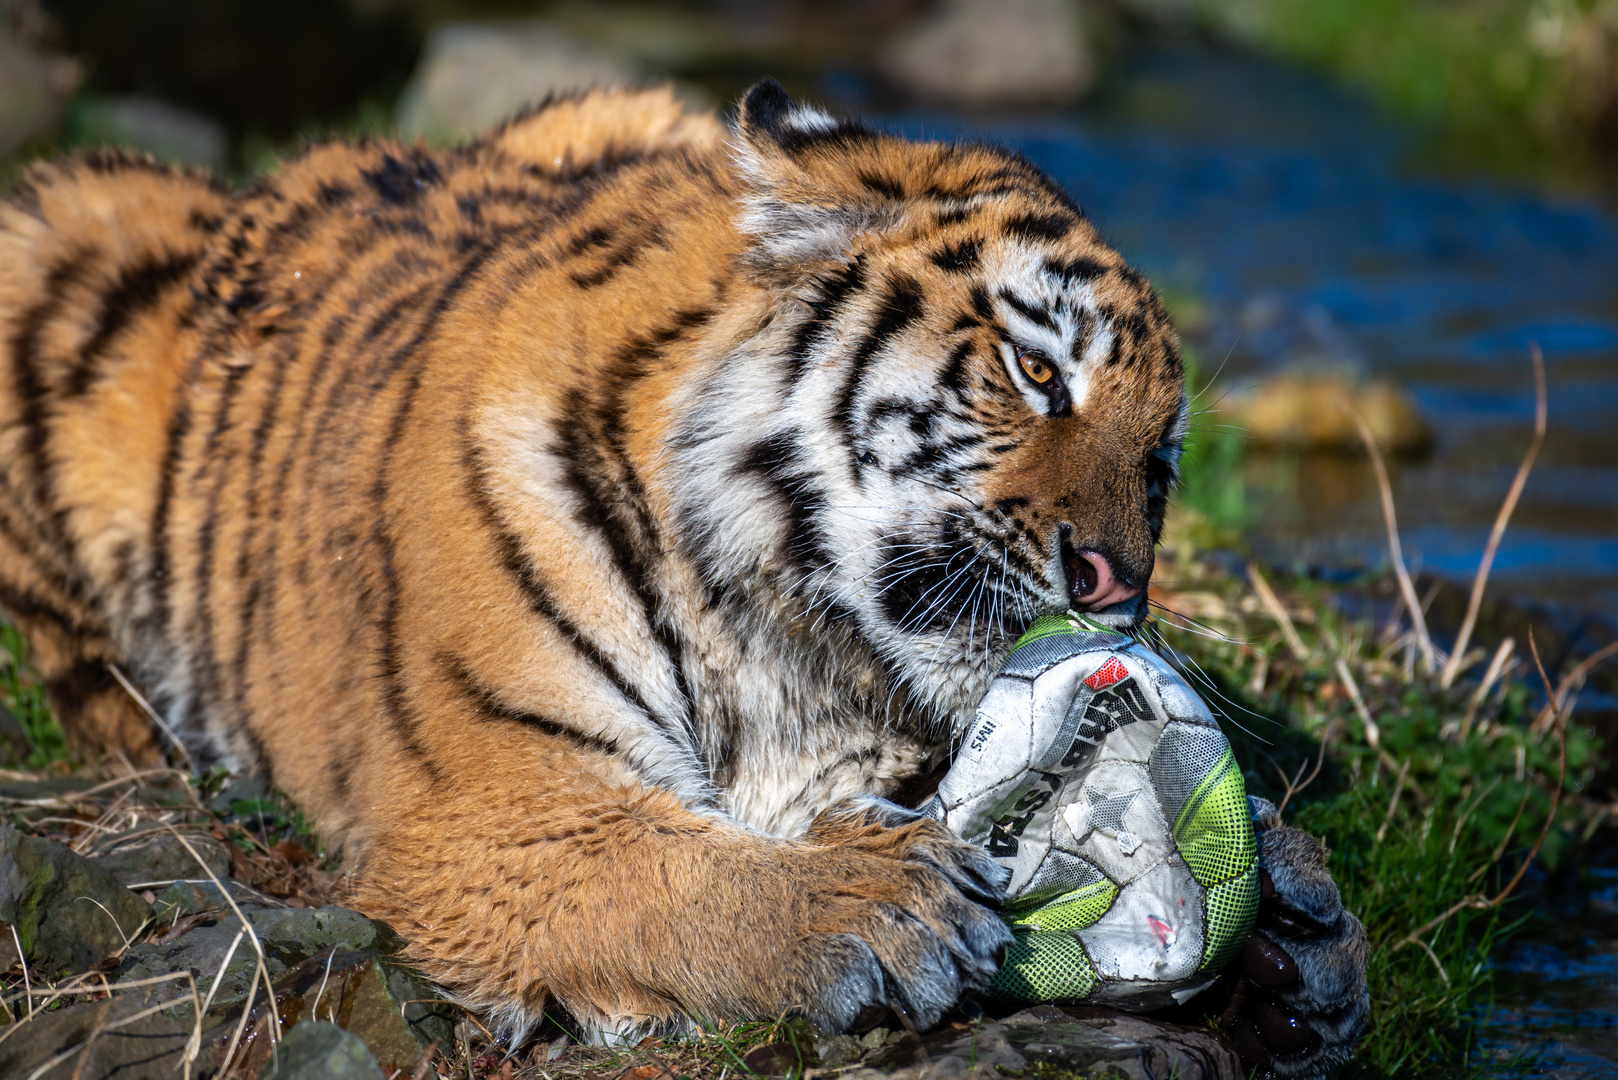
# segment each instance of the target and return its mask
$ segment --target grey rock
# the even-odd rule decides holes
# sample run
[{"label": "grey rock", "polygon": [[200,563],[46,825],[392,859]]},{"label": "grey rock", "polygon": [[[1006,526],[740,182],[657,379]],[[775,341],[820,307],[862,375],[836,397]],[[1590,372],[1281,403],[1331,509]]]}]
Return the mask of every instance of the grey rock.
[{"label": "grey rock", "polygon": [[[161,1012],[135,1018],[144,1005],[133,997],[119,996],[42,1012],[19,1021],[26,1026],[0,1045],[0,1076],[21,1078],[33,1075],[35,1070],[64,1055],[66,1059],[39,1075],[42,1080],[171,1080],[182,1075],[182,1060],[192,1028],[189,1015],[182,1021]],[[227,1045],[232,1024],[211,1017],[203,1032],[205,1046]],[[215,1074],[216,1067],[211,1055],[205,1054],[191,1066],[190,1076],[201,1079]],[[169,998],[180,998],[184,987],[177,984],[168,987]]]},{"label": "grey rock", "polygon": [[450,141],[467,137],[503,121],[549,95],[599,85],[621,85],[635,81],[642,75],[627,61],[589,48],[553,25],[542,21],[501,23],[451,23],[433,29],[420,64],[401,97],[396,112],[397,128],[403,137]]},{"label": "grey rock", "polygon": [[262,1080],[383,1080],[385,1074],[362,1040],[332,1023],[310,1021],[293,1026],[279,1045],[270,1065],[262,1075]]},{"label": "grey rock", "polygon": [[900,88],[924,100],[966,108],[1049,105],[1075,101],[1090,89],[1095,77],[1095,63],[1080,0],[945,0],[932,17],[898,35],[884,47],[877,61],[883,75]]},{"label": "grey rock", "polygon": [[869,1055],[863,1065],[880,1069],[892,1080],[962,1080],[1014,1073],[1055,1070],[1115,1077],[1119,1080],[1158,1080],[1171,1076],[1183,1080],[1240,1080],[1245,1074],[1236,1055],[1209,1033],[1101,1008],[1060,1008],[1043,1004],[995,1021],[986,1017],[972,1024],[948,1025],[921,1038],[906,1036]]},{"label": "grey rock", "polygon": [[151,908],[100,867],[61,844],[22,833],[11,826],[0,826],[0,920],[17,931],[24,955],[39,977],[86,970],[120,951],[151,917]]},{"label": "grey rock", "polygon": [[225,164],[229,146],[228,133],[223,124],[205,115],[159,99],[140,96],[121,96],[87,101],[77,111],[78,134],[83,140],[143,150],[171,163],[197,165],[217,170]]},{"label": "grey rock", "polygon": [[[167,944],[141,944],[130,949],[116,973],[116,980],[135,980],[189,970],[203,994],[219,979],[214,1001],[221,1006],[244,1000],[253,982],[258,955],[245,935],[232,954],[231,945],[243,928],[233,912],[226,910]],[[333,949],[368,950],[379,942],[379,926],[358,913],[341,907],[293,909],[243,905],[243,912],[264,950],[266,970],[272,982],[308,958],[326,954]],[[218,975],[228,952],[231,957],[222,977]],[[145,1000],[156,1000],[148,989]]]},{"label": "grey rock", "polygon": [[435,1042],[447,1046],[453,1044],[455,1015],[451,1007],[411,970],[391,962],[377,953],[339,949],[304,962],[276,983],[278,1007],[283,1024],[296,1025],[323,1020],[337,1023],[360,1038],[379,1062],[413,1071],[420,1059],[423,1048]]},{"label": "grey rock", "polygon": [[[203,865],[221,880],[228,876],[231,864],[230,855],[222,843],[210,835],[194,832],[186,834],[184,843],[172,833],[145,829],[112,836],[99,842],[90,855],[93,861],[128,887],[166,888],[172,882],[207,878]],[[202,863],[185,848],[188,842]]]},{"label": "grey rock", "polygon": [[[174,882],[156,897],[152,905],[155,918],[159,921],[171,923],[183,917],[205,911],[228,911],[230,906],[217,885],[208,880],[188,879]],[[221,877],[221,881],[231,896],[240,906],[252,905],[263,907],[276,906],[270,899],[241,882]]]}]

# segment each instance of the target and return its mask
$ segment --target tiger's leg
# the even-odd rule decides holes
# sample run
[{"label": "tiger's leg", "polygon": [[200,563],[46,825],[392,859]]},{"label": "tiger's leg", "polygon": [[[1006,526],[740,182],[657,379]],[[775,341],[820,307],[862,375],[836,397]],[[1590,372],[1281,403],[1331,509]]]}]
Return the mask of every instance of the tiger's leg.
[{"label": "tiger's leg", "polygon": [[685,1017],[718,1020],[800,1013],[831,1030],[846,1030],[866,1006],[897,1005],[920,1027],[930,1026],[968,989],[987,983],[1011,938],[990,906],[1002,898],[1003,872],[985,854],[909,811],[874,800],[843,804],[824,813],[802,841],[782,841],[753,834],[717,815],[694,812],[669,793],[626,777],[621,761],[548,735],[522,746],[509,739],[464,759],[440,758],[432,788],[397,784],[376,793],[354,905],[401,931],[424,968],[471,1008],[485,1010],[512,1032],[537,1022],[550,1000],[567,1010],[594,1036],[630,1038],[681,1028]]}]

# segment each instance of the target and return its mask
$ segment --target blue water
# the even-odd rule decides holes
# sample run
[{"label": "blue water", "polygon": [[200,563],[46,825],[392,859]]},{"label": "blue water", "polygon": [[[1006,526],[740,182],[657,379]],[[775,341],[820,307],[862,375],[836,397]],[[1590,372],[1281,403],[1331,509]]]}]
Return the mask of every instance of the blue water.
[{"label": "blue water", "polygon": [[[1595,198],[1484,177],[1451,175],[1420,165],[1425,136],[1343,91],[1303,73],[1189,45],[1159,45],[1134,56],[1091,105],[1059,115],[977,117],[905,116],[897,124],[915,135],[991,131],[1055,174],[1114,243],[1151,276],[1183,312],[1182,329],[1207,372],[1219,367],[1221,391],[1249,387],[1266,372],[1298,362],[1391,374],[1409,389],[1437,433],[1434,452],[1424,461],[1393,466],[1406,555],[1420,568],[1468,581],[1533,427],[1533,385],[1527,346],[1539,343],[1548,366],[1550,434],[1501,552],[1496,591],[1618,615],[1618,215]],[[1386,559],[1383,523],[1371,476],[1363,462],[1306,460],[1251,463],[1252,540],[1262,556],[1299,566],[1378,565]]]}]

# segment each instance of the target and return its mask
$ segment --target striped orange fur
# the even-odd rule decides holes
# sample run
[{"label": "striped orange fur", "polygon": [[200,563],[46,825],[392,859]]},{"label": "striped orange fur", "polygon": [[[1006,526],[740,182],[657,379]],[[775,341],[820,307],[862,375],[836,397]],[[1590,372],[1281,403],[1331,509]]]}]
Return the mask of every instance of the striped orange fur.
[{"label": "striped orange fur", "polygon": [[[107,676],[108,661],[125,664],[201,759],[269,772],[353,858],[356,906],[395,925],[429,974],[516,1032],[559,1005],[594,1035],[626,1037],[706,1018],[803,1012],[834,1029],[891,1000],[924,1026],[993,972],[1008,935],[992,911],[1002,878],[988,857],[883,798],[939,765],[1011,642],[1035,615],[1093,603],[1096,571],[1122,596],[1145,587],[1186,420],[1176,339],[1151,291],[1051,181],[1016,155],[989,146],[908,142],[796,105],[768,82],[748,93],[735,127],[682,110],[668,91],[597,91],[545,105],[471,145],[441,152],[383,142],[319,146],[241,194],[137,158],[101,152],[34,168],[0,211],[0,605],[26,630],[51,697],[81,747],[157,752],[150,732]],[[1144,613],[1138,596],[1096,614],[1125,627]]]}]

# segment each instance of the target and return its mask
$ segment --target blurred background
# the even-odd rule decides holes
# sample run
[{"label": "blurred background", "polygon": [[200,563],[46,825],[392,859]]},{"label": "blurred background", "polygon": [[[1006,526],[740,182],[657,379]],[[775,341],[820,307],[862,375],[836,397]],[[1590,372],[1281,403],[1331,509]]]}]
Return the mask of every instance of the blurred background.
[{"label": "blurred background", "polygon": [[[1560,670],[1618,639],[1618,0],[695,0],[667,4],[448,0],[0,0],[0,185],[32,159],[96,143],[124,143],[246,183],[314,137],[381,134],[446,143],[479,131],[552,90],[599,82],[673,80],[692,104],[727,110],[756,77],[774,74],[795,94],[914,136],[987,138],[1016,146],[1057,177],[1111,239],[1160,286],[1187,342],[1199,415],[1173,542],[1215,564],[1256,564],[1329,587],[1330,604],[1385,620],[1396,600],[1377,479],[1341,401],[1363,414],[1386,454],[1405,554],[1437,638],[1452,641],[1488,534],[1534,432],[1533,346],[1544,351],[1549,429],[1496,559],[1476,640],[1525,639],[1528,628]],[[1513,954],[1505,1005],[1521,1032],[1615,1023],[1618,949],[1607,936],[1605,967],[1568,967],[1574,948]],[[1618,733],[1614,678],[1597,668],[1576,700],[1577,723],[1609,746]],[[1617,871],[1580,893],[1581,910],[1618,914]]]}]

